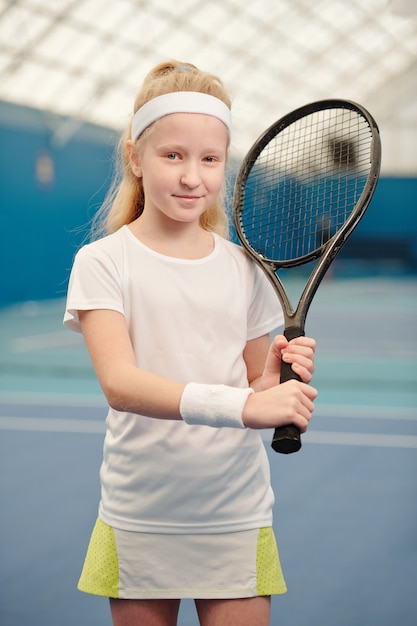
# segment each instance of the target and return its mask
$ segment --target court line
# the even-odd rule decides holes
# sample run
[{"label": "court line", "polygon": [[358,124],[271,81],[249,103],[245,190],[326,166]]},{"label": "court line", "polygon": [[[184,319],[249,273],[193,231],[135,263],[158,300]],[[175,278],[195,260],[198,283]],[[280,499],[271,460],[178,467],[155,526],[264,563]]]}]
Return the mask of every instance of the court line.
[{"label": "court line", "polygon": [[12,341],[12,347],[15,352],[21,353],[46,349],[83,345],[82,337],[78,334],[72,333],[67,333],[64,331],[56,331],[58,332],[53,332],[29,336],[19,337]]},{"label": "court line", "polygon": [[26,431],[28,432],[32,431],[73,433],[96,434],[104,434],[105,430],[105,420],[95,420],[44,418],[16,417],[4,416],[0,418],[0,430]]},{"label": "court line", "polygon": [[303,434],[304,441],[308,443],[321,444],[359,446],[376,447],[401,448],[412,448],[417,449],[417,435],[411,435],[386,434],[374,433],[337,432],[324,431],[314,431]]},{"label": "court line", "polygon": [[[304,442],[315,444],[342,445],[399,448],[410,448],[417,449],[417,435],[382,434],[376,433],[337,432],[323,431],[313,431],[303,435]],[[105,431],[105,422],[100,420],[65,419],[14,417],[2,416],[0,420],[0,430],[9,430],[13,431],[63,433],[98,434],[103,435]],[[268,439],[263,432],[263,439]]]},{"label": "court line", "polygon": [[388,406],[362,405],[337,405],[328,404],[316,406],[314,414],[317,417],[332,417],[349,419],[352,418],[356,419],[358,418],[390,420],[404,420],[417,421],[417,408],[404,406],[398,406],[392,407]]},{"label": "court line", "polygon": [[[417,408],[408,406],[387,406],[340,404],[317,404],[314,413],[314,417],[318,418],[371,419],[417,421]],[[22,392],[21,393],[0,391],[0,404],[20,405],[24,406],[28,405],[87,408],[102,408],[107,411],[106,399],[101,395],[66,393]]]},{"label": "court line", "polygon": [[7,392],[0,392],[0,405],[5,404],[26,406],[30,405],[43,406],[48,406],[86,408],[100,408],[107,409],[106,401],[102,395],[66,393],[22,392],[23,393]]}]

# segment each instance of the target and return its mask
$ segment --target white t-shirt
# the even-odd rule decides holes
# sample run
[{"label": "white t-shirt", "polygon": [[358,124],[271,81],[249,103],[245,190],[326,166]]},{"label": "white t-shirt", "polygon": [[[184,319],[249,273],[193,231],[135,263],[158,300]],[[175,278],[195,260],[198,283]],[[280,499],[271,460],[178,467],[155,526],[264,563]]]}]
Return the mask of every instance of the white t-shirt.
[{"label": "white t-shirt", "polygon": [[[247,374],[242,354],[248,340],[267,334],[282,324],[284,318],[270,283],[239,246],[214,234],[215,249],[206,257],[196,260],[186,260],[164,256],[146,247],[124,226],[117,232],[82,248],[77,254],[71,275],[64,324],[70,328],[80,332],[77,310],[102,309],[115,310],[124,314],[139,368],[182,382],[219,383],[237,387],[248,387]],[[274,498],[270,484],[269,462],[259,432],[251,429],[216,428],[188,425],[181,421],[156,419],[135,414],[116,411],[110,408],[107,417],[103,461],[100,473],[102,489],[99,516],[105,523],[123,530],[158,533],[210,533],[239,531],[271,525]]]}]

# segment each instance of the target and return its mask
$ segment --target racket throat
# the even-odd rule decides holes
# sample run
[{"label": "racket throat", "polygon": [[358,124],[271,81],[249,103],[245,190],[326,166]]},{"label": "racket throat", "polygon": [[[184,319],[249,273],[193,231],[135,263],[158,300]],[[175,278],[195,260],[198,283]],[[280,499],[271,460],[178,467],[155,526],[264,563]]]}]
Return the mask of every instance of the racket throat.
[{"label": "racket throat", "polygon": [[287,326],[284,331],[284,335],[288,341],[292,341],[291,340],[301,336],[305,336],[305,331],[303,330],[305,329],[300,326]]}]

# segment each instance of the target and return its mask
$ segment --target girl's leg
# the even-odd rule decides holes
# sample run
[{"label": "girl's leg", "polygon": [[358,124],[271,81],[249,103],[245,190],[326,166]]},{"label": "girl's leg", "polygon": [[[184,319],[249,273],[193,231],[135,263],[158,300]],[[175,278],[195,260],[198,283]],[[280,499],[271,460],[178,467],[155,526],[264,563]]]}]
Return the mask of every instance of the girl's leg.
[{"label": "girl's leg", "polygon": [[201,626],[270,626],[270,596],[258,596],[260,597],[237,599],[222,599],[196,600],[195,602]]},{"label": "girl's leg", "polygon": [[113,626],[176,626],[180,602],[181,601],[176,599],[164,600],[136,600],[110,599],[110,604],[113,623]]}]

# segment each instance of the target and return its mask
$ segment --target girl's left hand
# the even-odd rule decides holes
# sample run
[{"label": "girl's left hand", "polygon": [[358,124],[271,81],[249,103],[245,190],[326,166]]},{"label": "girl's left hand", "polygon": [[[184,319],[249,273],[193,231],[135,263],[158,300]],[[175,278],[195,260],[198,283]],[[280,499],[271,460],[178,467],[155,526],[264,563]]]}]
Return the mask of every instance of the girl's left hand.
[{"label": "girl's left hand", "polygon": [[284,361],[290,364],[293,370],[301,379],[304,383],[310,383],[315,369],[314,357],[316,344],[315,340],[311,338],[302,336],[291,340],[290,342],[282,335],[276,335],[270,346],[261,380],[261,387],[265,390],[280,383],[281,362]]}]

